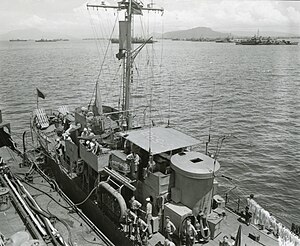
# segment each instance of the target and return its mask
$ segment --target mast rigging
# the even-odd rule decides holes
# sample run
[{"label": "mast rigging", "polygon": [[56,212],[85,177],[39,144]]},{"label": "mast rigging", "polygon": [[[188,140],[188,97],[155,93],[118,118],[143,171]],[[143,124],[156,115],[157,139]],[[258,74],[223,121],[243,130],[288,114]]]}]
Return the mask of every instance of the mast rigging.
[{"label": "mast rigging", "polygon": [[[87,8],[92,8],[98,10],[98,8],[111,9],[117,9],[118,11],[125,10],[125,21],[119,21],[119,53],[116,55],[118,59],[123,59],[124,70],[123,83],[123,103],[122,108],[123,114],[123,118],[126,122],[126,129],[128,130],[132,128],[132,116],[130,112],[131,106],[131,84],[133,80],[133,76],[132,65],[134,59],[140,50],[132,51],[132,38],[131,31],[132,25],[133,15],[142,15],[143,10],[149,11],[153,11],[164,12],[163,8],[153,8],[153,5],[148,5],[145,8],[142,3],[137,1],[131,0],[123,0],[119,2],[117,6],[107,5],[103,2],[99,5],[91,4],[87,4]],[[146,42],[150,40],[149,38]]]}]

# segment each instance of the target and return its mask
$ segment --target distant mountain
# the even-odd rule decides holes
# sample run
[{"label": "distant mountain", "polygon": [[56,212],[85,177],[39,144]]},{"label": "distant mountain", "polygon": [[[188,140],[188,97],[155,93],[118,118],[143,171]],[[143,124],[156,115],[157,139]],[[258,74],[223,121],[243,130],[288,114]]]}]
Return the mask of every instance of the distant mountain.
[{"label": "distant mountain", "polygon": [[52,39],[65,38],[72,39],[72,37],[67,35],[64,35],[56,33],[44,32],[38,29],[33,28],[30,28],[26,29],[14,30],[6,33],[0,34],[0,40],[7,40],[5,41],[12,39],[26,39],[35,40],[43,38],[46,39]]},{"label": "distant mountain", "polygon": [[206,38],[224,38],[230,35],[228,34],[230,33],[225,33],[213,31],[211,28],[203,27],[198,27],[194,28],[186,30],[176,31],[164,33],[163,37],[165,38],[174,39],[190,39],[195,38],[193,39]]}]

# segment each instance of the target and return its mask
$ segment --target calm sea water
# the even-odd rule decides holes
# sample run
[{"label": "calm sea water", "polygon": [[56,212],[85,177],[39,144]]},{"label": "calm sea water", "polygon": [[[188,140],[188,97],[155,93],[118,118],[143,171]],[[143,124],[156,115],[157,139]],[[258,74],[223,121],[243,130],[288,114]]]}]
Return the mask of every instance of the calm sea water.
[{"label": "calm sea water", "polygon": [[[300,132],[300,46],[237,46],[233,44],[226,44],[174,41],[161,41],[153,45],[157,48],[154,53],[150,46],[139,54],[133,69],[138,69],[133,85],[133,102],[134,106],[158,123],[166,123],[169,117],[172,126],[200,140],[202,144],[196,148],[204,152],[209,130],[211,134],[210,152],[215,153],[218,141],[223,136],[227,136],[221,147],[218,157],[222,167],[219,176],[224,175],[232,178],[232,182],[220,177],[220,193],[237,186],[234,191],[244,198],[252,192],[260,204],[274,214],[281,221],[290,226],[292,222],[300,224]],[[102,63],[106,43],[91,41],[71,41],[51,43],[19,42],[0,42],[0,106],[5,120],[11,122],[13,131],[17,140],[24,130],[29,130],[30,113],[36,106],[36,86],[47,95],[45,100],[39,99],[40,105],[45,108],[56,108],[61,105],[67,105],[71,109],[78,106],[83,106],[90,102],[94,88]],[[108,65],[104,66],[100,77],[103,101],[107,104],[118,106],[120,90],[120,64],[114,57],[118,46],[113,46],[108,49]]]}]

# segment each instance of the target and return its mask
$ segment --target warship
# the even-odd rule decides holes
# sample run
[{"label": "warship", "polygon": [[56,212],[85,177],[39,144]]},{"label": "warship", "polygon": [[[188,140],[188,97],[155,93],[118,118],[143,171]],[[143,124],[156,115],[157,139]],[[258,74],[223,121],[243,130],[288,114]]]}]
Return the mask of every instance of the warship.
[{"label": "warship", "polygon": [[13,42],[25,42],[29,40],[25,39],[11,39],[8,41]]},{"label": "warship", "polygon": [[[258,204],[253,196],[239,198],[230,196],[230,191],[223,197],[218,194],[218,183],[217,178],[220,168],[218,157],[223,142],[227,136],[220,137],[215,155],[209,154],[207,141],[205,153],[196,152],[194,147],[200,144],[199,140],[174,128],[169,124],[158,126],[151,124],[137,124],[132,106],[131,87],[134,82],[133,68],[135,59],[146,43],[141,44],[138,48],[132,49],[132,39],[133,19],[135,15],[142,15],[143,11],[153,11],[163,13],[164,9],[155,7],[151,4],[145,7],[140,1],[122,0],[115,6],[108,5],[103,2],[98,5],[87,4],[87,8],[100,9],[111,9],[124,13],[124,19],[119,21],[119,46],[116,57],[123,64],[122,89],[122,107],[113,107],[102,104],[99,82],[96,82],[95,97],[92,103],[86,106],[80,105],[72,111],[65,104],[56,109],[48,109],[38,108],[33,111],[31,119],[32,135],[38,140],[45,165],[50,168],[54,177],[60,188],[107,237],[116,245],[191,245],[195,244],[218,245],[265,245],[269,246],[280,245],[299,245],[299,237],[285,227],[272,215]],[[37,88],[37,98],[45,98],[44,94]],[[170,231],[170,220],[173,225]]]},{"label": "warship", "polygon": [[249,39],[241,40],[240,40],[234,43],[237,45],[298,45],[299,42],[282,39],[282,40],[277,39],[273,39],[270,37],[265,38],[261,36],[256,35]]}]

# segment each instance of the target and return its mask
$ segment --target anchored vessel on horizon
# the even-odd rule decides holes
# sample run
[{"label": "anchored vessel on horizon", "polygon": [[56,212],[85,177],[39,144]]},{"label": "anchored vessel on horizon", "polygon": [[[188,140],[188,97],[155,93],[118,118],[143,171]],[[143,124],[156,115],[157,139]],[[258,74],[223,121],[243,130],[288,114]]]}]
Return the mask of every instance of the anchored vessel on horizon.
[{"label": "anchored vessel on horizon", "polygon": [[[199,144],[199,140],[171,127],[169,123],[164,126],[140,125],[135,122],[132,108],[131,87],[134,80],[133,73],[134,60],[145,45],[147,40],[136,49],[132,48],[132,22],[134,15],[141,15],[142,11],[164,12],[162,8],[156,8],[151,4],[146,7],[140,2],[132,0],[122,0],[116,6],[87,4],[88,8],[99,8],[112,9],[125,12],[124,20],[119,21],[119,47],[116,59],[121,60],[123,65],[122,88],[122,109],[102,105],[99,82],[96,83],[95,98],[94,103],[84,108],[81,104],[72,112],[64,105],[55,110],[45,110],[39,107],[33,112],[31,124],[32,129],[42,149],[46,166],[51,167],[53,176],[60,187],[74,203],[78,203],[85,215],[116,245],[160,245],[167,238],[178,244],[206,243],[206,245],[218,245],[228,240],[235,241],[235,245],[261,245],[273,246],[283,242],[298,243],[298,237],[280,224],[273,215],[258,205],[252,197],[230,210],[229,197],[221,197],[218,193],[216,177],[220,169],[217,150],[214,156],[209,155],[207,150],[203,153],[193,151],[193,147]],[[174,225],[175,231],[168,231],[168,218]],[[132,207],[133,200],[142,205],[136,209]],[[38,90],[38,97],[45,98],[44,94]],[[226,137],[221,137],[219,147]]]},{"label": "anchored vessel on horizon", "polygon": [[240,40],[234,43],[237,45],[298,45],[299,42],[282,39],[272,39],[271,37],[267,37],[267,38],[257,35],[256,35],[249,39],[241,40]]}]

